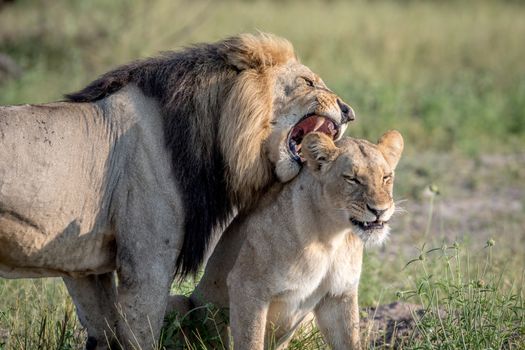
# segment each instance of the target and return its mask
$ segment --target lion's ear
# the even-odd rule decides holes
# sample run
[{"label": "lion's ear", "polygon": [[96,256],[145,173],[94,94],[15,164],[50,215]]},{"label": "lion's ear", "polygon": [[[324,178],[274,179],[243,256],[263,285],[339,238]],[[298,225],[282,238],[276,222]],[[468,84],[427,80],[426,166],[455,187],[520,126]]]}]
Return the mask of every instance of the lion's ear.
[{"label": "lion's ear", "polygon": [[378,142],[377,146],[392,169],[395,169],[399,161],[402,152],[404,147],[404,143],[402,135],[398,131],[394,130],[390,130],[382,135]]},{"label": "lion's ear", "polygon": [[337,148],[332,139],[323,133],[314,132],[306,135],[301,144],[301,148],[302,154],[306,161],[307,166],[314,171],[318,171],[324,169],[322,168],[332,162],[337,156]]},{"label": "lion's ear", "polygon": [[234,66],[240,71],[248,69],[256,69],[278,65],[286,63],[289,59],[296,59],[293,48],[290,42],[285,39],[277,37],[273,35],[264,33],[260,33],[256,35],[250,34],[242,34],[225,40],[222,46],[219,50],[225,56],[228,63]]}]

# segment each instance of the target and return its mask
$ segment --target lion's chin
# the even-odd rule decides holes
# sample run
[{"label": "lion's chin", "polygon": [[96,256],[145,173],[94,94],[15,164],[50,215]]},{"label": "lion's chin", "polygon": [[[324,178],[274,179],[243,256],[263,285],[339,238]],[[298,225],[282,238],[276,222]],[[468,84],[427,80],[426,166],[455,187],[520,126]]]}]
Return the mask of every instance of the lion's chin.
[{"label": "lion's chin", "polygon": [[298,175],[301,169],[301,164],[287,155],[286,155],[276,163],[275,168],[275,173],[279,181],[283,183],[290,181]]}]

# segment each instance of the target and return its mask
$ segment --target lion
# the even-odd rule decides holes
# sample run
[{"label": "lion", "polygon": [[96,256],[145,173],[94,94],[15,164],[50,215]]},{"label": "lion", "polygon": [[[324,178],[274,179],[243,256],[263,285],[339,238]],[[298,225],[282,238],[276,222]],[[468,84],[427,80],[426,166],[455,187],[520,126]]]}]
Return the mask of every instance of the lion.
[{"label": "lion", "polygon": [[297,175],[302,163],[299,153],[304,135],[319,130],[338,140],[354,116],[353,110],[325,85],[323,81],[297,59],[292,46],[287,40],[268,34],[240,34],[212,44],[202,44],[124,65],[105,74],[78,92],[67,95],[65,101],[40,105],[0,106],[0,276],[6,278],[62,277],[75,304],[81,324],[88,330],[87,349],[105,349],[112,340],[127,348],[136,347],[144,349],[154,347],[159,335],[172,281],[198,271],[212,234],[221,232],[234,216],[248,210],[273,183],[289,181]]},{"label": "lion", "polygon": [[[287,184],[275,184],[250,213],[237,216],[222,236],[209,260],[202,278],[190,297],[175,296],[170,299],[170,309],[181,315],[202,318],[202,306],[210,303],[220,308],[229,308],[234,350],[253,350],[271,348],[284,349],[300,324],[313,312],[320,330],[333,349],[359,349],[358,285],[360,277],[364,245],[381,244],[389,234],[388,223],[395,210],[393,195],[394,171],[403,151],[403,138],[399,132],[393,130],[384,134],[376,145],[364,140],[345,138],[335,144],[330,137],[321,133],[310,133],[302,141],[302,153],[307,165],[296,178]],[[223,344],[229,344],[226,327],[222,333]]]}]

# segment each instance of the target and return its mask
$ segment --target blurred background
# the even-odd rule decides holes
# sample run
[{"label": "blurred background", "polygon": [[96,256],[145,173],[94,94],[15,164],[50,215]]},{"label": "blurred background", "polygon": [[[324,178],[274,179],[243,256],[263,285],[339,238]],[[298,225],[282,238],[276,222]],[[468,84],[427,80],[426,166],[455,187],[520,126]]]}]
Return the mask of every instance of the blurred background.
[{"label": "blurred background", "polygon": [[324,78],[327,84],[353,105],[361,118],[354,128],[367,136],[394,127],[402,130],[409,144],[416,148],[469,151],[507,151],[519,148],[525,139],[525,45],[525,9],[519,2],[477,1],[210,1],[159,0],[155,1],[94,0],[90,1],[70,0],[4,0],[0,12],[0,53],[11,58],[17,66],[9,76],[2,65],[0,104],[45,102],[60,99],[63,93],[79,89],[105,71],[134,59],[151,56],[166,50],[173,50],[193,43],[214,41],[241,32],[267,31],[286,37],[293,43],[301,60]]},{"label": "blurred background", "polygon": [[[485,264],[487,246],[491,249],[491,270],[500,277],[497,291],[510,291],[522,298],[525,258],[525,3],[521,1],[415,1],[336,1],[290,0],[286,1],[116,0],[0,0],[0,105],[59,101],[64,93],[78,90],[102,73],[131,60],[155,55],[161,51],[176,50],[196,42],[209,42],[242,32],[265,31],[285,37],[292,42],[301,61],[321,76],[326,84],[354,108],[358,118],[348,131],[349,135],[375,140],[386,130],[395,128],[404,135],[406,151],[397,172],[396,196],[403,211],[394,220],[391,239],[384,247],[367,251],[361,289],[361,303],[366,306],[395,300],[399,292],[414,287],[419,275],[406,263],[431,247],[458,244],[468,249],[465,258]],[[30,317],[24,322],[24,312],[14,312],[25,296],[21,291],[48,287],[63,294],[62,287],[49,282],[35,282],[31,285],[0,281],[0,300],[14,300],[0,302],[0,329],[26,329],[13,324],[41,321],[41,316]],[[57,308],[52,301],[38,303],[54,310],[72,308],[69,304]],[[429,263],[427,269],[443,270]]]}]

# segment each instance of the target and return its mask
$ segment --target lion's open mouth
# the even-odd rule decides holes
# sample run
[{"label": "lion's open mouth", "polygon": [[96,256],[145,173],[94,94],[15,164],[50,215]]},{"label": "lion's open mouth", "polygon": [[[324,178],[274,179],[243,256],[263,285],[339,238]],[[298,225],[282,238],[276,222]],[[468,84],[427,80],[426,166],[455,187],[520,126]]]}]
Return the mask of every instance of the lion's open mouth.
[{"label": "lion's open mouth", "polygon": [[349,219],[354,225],[358,227],[364,231],[366,231],[378,229],[382,229],[387,222],[377,220],[372,222],[365,222],[359,221],[353,218]]},{"label": "lion's open mouth", "polygon": [[308,133],[315,132],[322,132],[334,139],[338,139],[340,127],[335,122],[328,118],[314,114],[308,114],[299,121],[291,130],[288,139],[289,149],[293,159],[299,162],[303,161],[301,154],[301,143],[303,139]]}]

